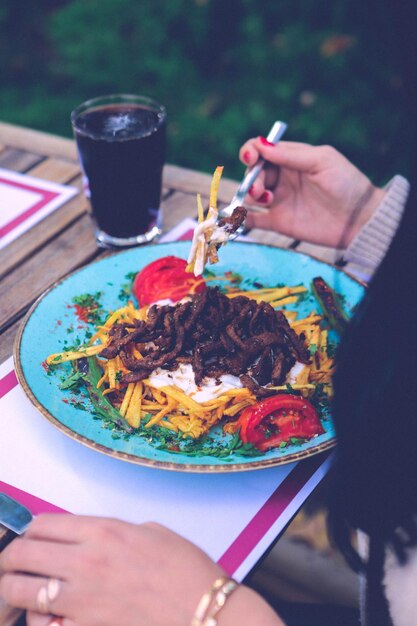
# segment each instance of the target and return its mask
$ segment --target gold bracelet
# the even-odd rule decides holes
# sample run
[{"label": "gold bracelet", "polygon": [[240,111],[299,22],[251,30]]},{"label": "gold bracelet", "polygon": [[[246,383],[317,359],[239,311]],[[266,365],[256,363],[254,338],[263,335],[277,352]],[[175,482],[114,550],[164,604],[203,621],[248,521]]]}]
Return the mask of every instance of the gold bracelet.
[{"label": "gold bracelet", "polygon": [[217,626],[217,616],[220,610],[222,609],[231,593],[235,590],[239,583],[228,577],[219,577],[213,584],[209,591],[203,595],[198,605],[191,623],[191,626]]}]

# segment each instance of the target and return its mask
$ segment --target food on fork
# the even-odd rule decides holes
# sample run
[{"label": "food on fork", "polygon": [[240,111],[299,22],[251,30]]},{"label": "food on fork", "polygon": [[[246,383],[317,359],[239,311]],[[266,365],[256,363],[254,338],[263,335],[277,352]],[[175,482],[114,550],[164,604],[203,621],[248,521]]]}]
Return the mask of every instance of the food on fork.
[{"label": "food on fork", "polygon": [[217,251],[219,247],[226,244],[232,234],[236,232],[243,223],[246,217],[247,211],[243,206],[236,207],[230,217],[223,217],[219,219],[219,212],[217,206],[217,200],[219,185],[223,170],[223,166],[218,166],[214,173],[211,185],[209,207],[206,218],[204,218],[204,211],[199,193],[197,197],[198,213],[198,223],[194,230],[191,248],[188,258],[188,263],[187,270],[197,276],[202,274],[208,260],[212,265],[218,261]]}]

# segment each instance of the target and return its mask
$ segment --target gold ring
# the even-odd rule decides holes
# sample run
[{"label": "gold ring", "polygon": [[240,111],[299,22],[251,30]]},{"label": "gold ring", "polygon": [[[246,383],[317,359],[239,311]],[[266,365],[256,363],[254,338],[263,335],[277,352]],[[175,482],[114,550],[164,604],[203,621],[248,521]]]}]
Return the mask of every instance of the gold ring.
[{"label": "gold ring", "polygon": [[36,601],[36,608],[39,613],[46,614],[50,612],[49,607],[50,603],[54,601],[57,597],[59,593],[61,584],[59,580],[55,578],[50,578],[46,585],[42,586],[39,590],[37,594]]}]

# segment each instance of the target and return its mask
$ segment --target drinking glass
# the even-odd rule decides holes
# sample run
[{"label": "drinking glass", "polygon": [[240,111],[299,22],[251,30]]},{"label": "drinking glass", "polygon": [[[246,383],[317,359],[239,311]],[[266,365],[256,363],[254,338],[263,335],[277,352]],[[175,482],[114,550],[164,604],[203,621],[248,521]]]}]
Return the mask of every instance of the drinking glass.
[{"label": "drinking glass", "polygon": [[164,106],[145,96],[125,94],[117,94],[91,99],[78,106],[71,114],[71,121],[84,178],[84,191],[90,202],[90,212],[95,225],[97,245],[104,248],[127,247],[150,242],[161,232],[161,212],[160,207],[162,176],[166,145],[166,111]]}]

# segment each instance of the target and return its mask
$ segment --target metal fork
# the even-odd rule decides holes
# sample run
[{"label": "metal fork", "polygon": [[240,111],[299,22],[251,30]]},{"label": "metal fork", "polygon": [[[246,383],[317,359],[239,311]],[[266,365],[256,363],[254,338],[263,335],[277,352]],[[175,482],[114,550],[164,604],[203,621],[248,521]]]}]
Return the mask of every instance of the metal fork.
[{"label": "metal fork", "polygon": [[[248,193],[250,188],[262,170],[265,164],[265,161],[261,156],[257,162],[246,174],[239,186],[229,205],[219,211],[219,218],[226,217],[230,217],[236,207],[242,206],[244,199]],[[287,128],[287,123],[280,121],[276,121],[273,125],[266,138],[270,143],[277,144],[284,134]],[[235,239],[238,235],[242,233],[244,229],[244,224],[242,224],[236,231],[230,235],[229,240]]]}]

